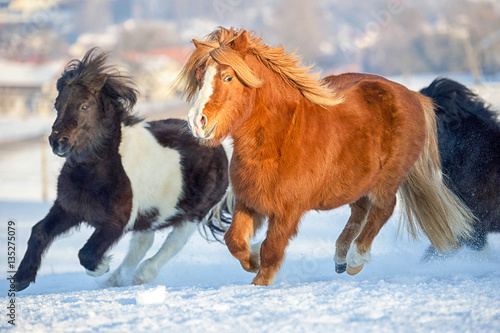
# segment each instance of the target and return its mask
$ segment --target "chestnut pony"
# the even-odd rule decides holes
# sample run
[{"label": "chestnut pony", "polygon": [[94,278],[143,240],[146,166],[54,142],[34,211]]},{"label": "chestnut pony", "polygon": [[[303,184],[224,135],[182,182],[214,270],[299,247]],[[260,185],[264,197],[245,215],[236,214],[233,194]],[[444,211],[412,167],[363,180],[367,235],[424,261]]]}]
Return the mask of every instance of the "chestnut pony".
[{"label": "chestnut pony", "polygon": [[[230,179],[235,198],[233,221],[224,238],[229,250],[246,271],[257,272],[252,284],[270,285],[282,262],[288,242],[297,232],[300,219],[308,210],[328,210],[350,203],[352,214],[336,244],[335,264],[337,272],[358,273],[368,259],[373,240],[393,212],[399,189],[409,232],[415,237],[421,228],[437,249],[444,251],[456,245],[457,240],[470,234],[473,216],[468,209],[443,183],[438,151],[434,108],[431,100],[398,84],[374,75],[354,74],[328,77],[321,80],[300,65],[294,54],[287,54],[283,47],[274,48],[263,44],[261,38],[244,30],[218,28],[202,41],[193,40],[196,48],[179,75],[177,85],[189,101],[195,99],[187,118],[193,134],[207,145],[218,145],[230,135],[234,142],[234,150],[230,165]],[[259,252],[251,249],[249,240],[261,225],[268,216],[268,230]]]}]

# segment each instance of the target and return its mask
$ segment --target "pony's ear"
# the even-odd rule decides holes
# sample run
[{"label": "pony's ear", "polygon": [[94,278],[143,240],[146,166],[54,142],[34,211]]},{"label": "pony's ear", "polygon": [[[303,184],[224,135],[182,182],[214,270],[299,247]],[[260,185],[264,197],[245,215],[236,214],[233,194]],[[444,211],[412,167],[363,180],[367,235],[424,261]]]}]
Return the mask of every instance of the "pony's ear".
[{"label": "pony's ear", "polygon": [[94,78],[89,84],[89,89],[95,92],[100,91],[106,82],[107,78],[107,74],[103,73]]},{"label": "pony's ear", "polygon": [[197,49],[201,43],[197,40],[196,39],[192,39],[192,42]]},{"label": "pony's ear", "polygon": [[58,92],[61,92],[64,87],[66,84],[65,80],[62,77],[57,80],[56,87]]},{"label": "pony's ear", "polygon": [[230,43],[230,47],[235,51],[241,55],[244,58],[247,53],[248,46],[249,40],[248,33],[246,30],[242,30],[244,31],[236,38]]}]

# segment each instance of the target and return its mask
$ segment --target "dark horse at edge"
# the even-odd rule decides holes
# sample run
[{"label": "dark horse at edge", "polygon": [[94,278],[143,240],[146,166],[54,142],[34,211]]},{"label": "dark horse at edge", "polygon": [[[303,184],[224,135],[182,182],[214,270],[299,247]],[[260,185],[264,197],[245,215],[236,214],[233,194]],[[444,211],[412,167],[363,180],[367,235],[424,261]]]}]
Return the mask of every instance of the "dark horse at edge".
[{"label": "dark horse at edge", "polygon": [[[477,218],[471,238],[465,239],[461,242],[475,251],[483,250],[487,242],[487,234],[491,232],[500,232],[500,123],[497,119],[498,115],[476,94],[462,84],[446,78],[437,78],[427,87],[419,92],[435,100],[438,129],[438,142],[443,172],[446,176],[445,182],[469,207]],[[436,249],[430,246],[425,255],[424,260],[440,256]]]},{"label": "dark horse at edge", "polygon": [[[81,60],[71,61],[57,82],[58,95],[55,102],[57,114],[49,139],[53,152],[66,160],[58,179],[57,197],[47,216],[33,227],[26,252],[16,274],[16,290],[21,291],[34,282],[44,252],[56,237],[85,222],[96,229],[78,254],[80,262],[90,276],[99,276],[109,271],[110,256],[106,255],[108,249],[120,239],[125,232],[133,231],[128,252],[123,262],[107,281],[108,286],[146,283],[155,279],[161,267],[183,247],[200,222],[204,222],[213,233],[223,233],[232,200],[226,195],[228,187],[228,157],[224,149],[202,147],[190,134],[186,121],[172,119],[152,122],[146,122],[134,116],[131,111],[136,101],[136,89],[131,78],[119,74],[116,68],[106,65],[107,54],[92,48]],[[155,230],[172,227],[171,231],[158,253],[138,266],[153,243]],[[216,216],[215,211],[223,213]]]}]

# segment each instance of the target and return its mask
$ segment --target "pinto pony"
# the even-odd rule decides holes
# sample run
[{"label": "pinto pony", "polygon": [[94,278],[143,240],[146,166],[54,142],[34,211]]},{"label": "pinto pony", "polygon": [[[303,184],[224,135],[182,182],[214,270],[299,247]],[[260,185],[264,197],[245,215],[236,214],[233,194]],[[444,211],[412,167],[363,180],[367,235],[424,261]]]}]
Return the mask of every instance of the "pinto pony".
[{"label": "pinto pony", "polygon": [[[258,273],[251,283],[259,285],[270,285],[282,262],[288,242],[297,232],[300,219],[308,210],[328,210],[350,203],[352,214],[336,244],[335,264],[338,272],[358,273],[369,258],[371,244],[381,228],[392,214],[396,203],[396,193],[400,190],[410,233],[415,236],[421,228],[436,248],[444,251],[456,245],[458,239],[469,236],[473,216],[465,205],[443,184],[439,158],[434,110],[432,100],[386,79],[371,75],[360,75],[354,78],[328,77],[322,80],[300,65],[294,54],[287,54],[283,47],[274,48],[263,44],[261,38],[244,30],[218,28],[202,41],[192,40],[196,48],[179,75],[177,86],[190,101],[195,99],[187,117],[193,135],[209,146],[216,146],[229,135],[234,140],[234,150],[230,165],[230,180],[235,199],[233,220],[224,238],[230,252],[238,259],[245,270]],[[250,250],[249,240],[262,225],[264,217],[268,217],[268,230],[259,252]]]},{"label": "pinto pony", "polygon": [[[500,123],[497,119],[497,115],[480,97],[463,85],[455,81],[445,78],[438,78],[419,92],[435,100],[438,129],[438,140],[443,170],[446,175],[445,182],[470,208],[477,218],[471,238],[461,241],[467,246],[477,251],[483,250],[486,244],[488,232],[500,232]],[[430,246],[423,259],[430,259],[440,256],[434,247]]]},{"label": "pinto pony", "polygon": [[[216,216],[210,213],[214,204],[223,213],[229,211],[231,199],[223,199],[228,187],[228,158],[223,148],[209,148],[200,146],[190,133],[185,121],[175,119],[147,122],[133,116],[131,111],[136,101],[136,91],[130,78],[119,74],[115,68],[106,64],[107,55],[92,48],[82,59],[70,62],[57,83],[58,94],[55,104],[57,116],[49,138],[53,153],[67,159],[59,175],[57,198],[47,216],[33,227],[27,250],[16,274],[16,290],[22,290],[34,282],[44,252],[56,237],[85,222],[96,229],[77,256],[89,275],[98,276],[108,272],[110,259],[105,253],[126,231],[133,231],[129,250],[123,262],[107,281],[109,286],[151,282],[164,264],[180,250],[201,221],[205,221],[214,232],[223,231],[219,223],[228,221],[224,214]],[[137,267],[153,243],[155,229],[173,228],[158,253]]]}]

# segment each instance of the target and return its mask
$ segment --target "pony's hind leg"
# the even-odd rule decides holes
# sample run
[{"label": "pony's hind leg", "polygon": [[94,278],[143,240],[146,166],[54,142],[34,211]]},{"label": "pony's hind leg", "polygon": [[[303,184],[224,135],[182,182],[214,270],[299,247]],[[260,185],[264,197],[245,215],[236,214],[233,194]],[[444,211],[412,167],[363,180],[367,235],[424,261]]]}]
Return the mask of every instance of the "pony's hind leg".
[{"label": "pony's hind leg", "polygon": [[133,232],[128,251],[123,261],[106,282],[107,286],[112,287],[129,285],[132,279],[132,275],[139,264],[153,244],[154,240],[154,231],[138,231]]},{"label": "pony's hind leg", "polygon": [[275,275],[280,267],[285,254],[285,250],[291,238],[297,234],[298,226],[302,214],[297,212],[295,214],[289,211],[286,217],[277,218],[275,215],[269,218],[267,235],[261,246],[261,264],[258,273],[251,283],[257,285],[264,285],[266,286],[272,284]]},{"label": "pony's hind leg", "polygon": [[359,234],[367,215],[370,204],[368,197],[362,197],[357,201],[351,204],[350,203],[351,211],[351,215],[346,225],[336,242],[336,249],[334,259],[336,272],[339,274],[345,272],[347,264],[346,259],[347,254],[352,242]]},{"label": "pony's hind leg", "polygon": [[383,226],[392,214],[396,203],[396,197],[394,194],[394,197],[383,204],[376,203],[372,203],[368,213],[367,220],[359,236],[355,239],[354,243],[349,250],[347,256],[347,265],[346,270],[348,274],[353,275],[359,273],[367,261],[369,261],[372,242]]},{"label": "pony's hind leg", "polygon": [[262,224],[264,219],[263,217],[247,207],[236,199],[232,222],[224,237],[225,242],[229,250],[234,257],[239,260],[241,265],[246,271],[255,272],[259,269],[260,263],[260,249],[256,248],[251,248],[249,240],[253,237]]},{"label": "pony's hind leg", "polygon": [[197,223],[186,221],[184,221],[175,226],[168,236],[158,252],[152,257],[143,262],[136,271],[133,280],[133,284],[138,285],[152,282],[157,276],[160,270],[166,263],[168,261],[180,251],[197,228]]}]

